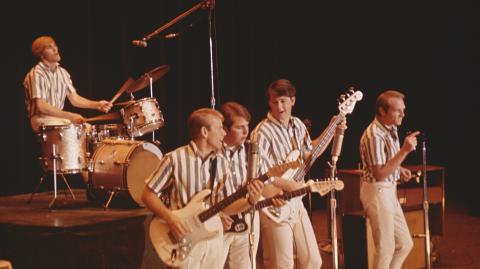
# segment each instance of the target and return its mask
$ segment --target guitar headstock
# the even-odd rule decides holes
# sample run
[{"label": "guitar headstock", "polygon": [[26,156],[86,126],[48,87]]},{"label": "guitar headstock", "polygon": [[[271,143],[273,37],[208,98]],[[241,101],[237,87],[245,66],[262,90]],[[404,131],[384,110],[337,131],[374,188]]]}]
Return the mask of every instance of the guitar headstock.
[{"label": "guitar headstock", "polygon": [[362,92],[357,90],[356,91],[354,87],[349,87],[348,91],[344,94],[341,94],[338,100],[339,105],[338,107],[341,114],[344,115],[352,113],[353,110],[357,101],[359,101],[363,98],[363,94]]},{"label": "guitar headstock", "polygon": [[307,184],[312,192],[316,192],[320,194],[322,196],[334,189],[338,191],[343,189],[344,185],[343,181],[336,179],[328,179],[326,180],[322,180],[318,181],[308,180]]},{"label": "guitar headstock", "polygon": [[291,169],[295,169],[301,166],[302,163],[301,162],[298,158],[297,160],[291,162],[287,162],[283,164],[272,167],[268,170],[267,175],[269,177],[282,176],[287,170]]}]

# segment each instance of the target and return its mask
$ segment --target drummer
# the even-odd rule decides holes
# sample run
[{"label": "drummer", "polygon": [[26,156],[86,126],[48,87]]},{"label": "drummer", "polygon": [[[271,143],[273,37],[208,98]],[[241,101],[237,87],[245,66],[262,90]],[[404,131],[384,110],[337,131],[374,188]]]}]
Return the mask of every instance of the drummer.
[{"label": "drummer", "polygon": [[72,105],[79,108],[95,109],[106,113],[111,109],[112,103],[104,100],[94,101],[80,96],[73,85],[70,75],[64,68],[59,65],[61,58],[57,45],[52,37],[48,36],[40,36],[33,41],[32,46],[32,53],[40,60],[29,72],[24,79],[25,95],[25,101],[28,115],[30,119],[31,126],[34,132],[39,132],[42,125],[64,125],[72,123],[85,123],[86,119],[81,114],[65,111],[63,110],[66,96]]}]

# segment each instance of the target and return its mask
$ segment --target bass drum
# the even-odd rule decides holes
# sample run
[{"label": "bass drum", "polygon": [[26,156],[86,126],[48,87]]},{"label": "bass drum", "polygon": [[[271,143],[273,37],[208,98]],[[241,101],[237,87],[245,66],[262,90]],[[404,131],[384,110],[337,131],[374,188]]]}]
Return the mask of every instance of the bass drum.
[{"label": "bass drum", "polygon": [[97,147],[89,164],[89,179],[88,188],[92,199],[106,202],[111,196],[112,200],[112,205],[127,206],[137,206],[144,207],[141,196],[147,181],[158,166],[163,155],[159,148],[155,145],[151,143],[143,141],[119,140],[106,139]]}]

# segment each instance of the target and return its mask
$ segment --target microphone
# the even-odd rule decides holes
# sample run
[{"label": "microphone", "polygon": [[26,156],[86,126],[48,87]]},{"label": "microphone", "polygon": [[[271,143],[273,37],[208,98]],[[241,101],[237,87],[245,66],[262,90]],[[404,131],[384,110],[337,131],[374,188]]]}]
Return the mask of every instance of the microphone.
[{"label": "microphone", "polygon": [[164,38],[167,39],[173,39],[181,35],[180,33],[172,33],[164,35]]},{"label": "microphone", "polygon": [[148,45],[146,40],[133,40],[132,43],[134,46],[143,47],[147,47],[147,45]]},{"label": "microphone", "polygon": [[256,139],[255,135],[252,135],[252,140],[248,141],[249,147],[248,157],[247,176],[247,180],[251,180],[251,179],[255,178],[258,170],[258,157],[259,159],[258,152],[258,143]]},{"label": "microphone", "polygon": [[337,161],[340,154],[343,142],[344,134],[346,128],[344,126],[340,125],[339,124],[336,128],[336,129],[333,142],[332,147],[331,153],[333,162],[335,162]]}]

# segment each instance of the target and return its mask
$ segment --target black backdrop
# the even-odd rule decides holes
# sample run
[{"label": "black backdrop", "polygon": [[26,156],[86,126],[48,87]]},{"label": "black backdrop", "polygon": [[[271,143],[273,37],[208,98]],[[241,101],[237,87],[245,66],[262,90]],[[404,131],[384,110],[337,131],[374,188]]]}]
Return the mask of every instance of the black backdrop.
[{"label": "black backdrop", "polygon": [[[298,94],[294,114],[312,120],[314,137],[320,133],[337,110],[336,98],[350,86],[354,86],[365,94],[350,115],[339,168],[355,168],[359,160],[358,143],[362,130],[372,121],[374,100],[378,93],[387,88],[401,89],[407,96],[407,116],[400,131],[402,138],[407,130],[422,129],[427,135],[428,164],[445,166],[447,173],[447,197],[464,201],[469,188],[478,178],[474,168],[473,146],[476,106],[473,96],[478,84],[478,21],[472,2],[406,1],[395,3],[360,1],[326,3],[322,1],[244,0],[216,0],[216,50],[218,73],[215,97],[217,103],[234,100],[246,105],[253,114],[252,127],[266,114],[265,90],[270,81],[286,77],[296,83]],[[35,151],[36,142],[25,115],[23,77],[36,62],[29,50],[34,37],[45,34],[54,36],[60,48],[63,66],[69,70],[79,94],[92,99],[110,99],[128,77],[138,78],[141,74],[161,65],[168,64],[172,68],[165,77],[154,83],[154,93],[166,118],[166,126],[156,132],[164,153],[187,142],[186,117],[196,108],[209,106],[211,96],[207,9],[198,10],[150,41],[147,48],[132,47],[131,40],[139,39],[194,6],[198,1],[148,0],[126,1],[20,1],[10,4],[6,11],[14,14],[13,18],[3,22],[4,34],[3,43],[9,47],[4,51],[8,65],[4,74],[4,103],[12,106],[2,113],[7,121],[3,131],[5,147],[1,195],[32,192],[41,174]],[[320,177],[329,157],[327,153],[316,162],[313,172]],[[95,111],[76,110],[67,103],[66,109],[77,111],[88,117],[98,115]],[[419,153],[410,155],[407,163],[420,164]],[[134,94],[137,99],[150,96],[147,88]],[[174,39],[160,38],[166,33],[181,33]]]}]

